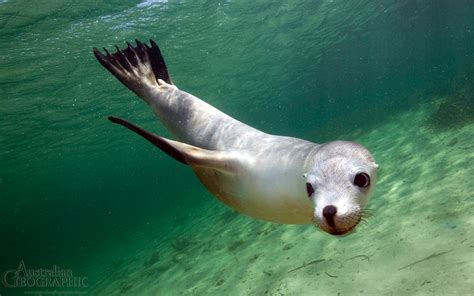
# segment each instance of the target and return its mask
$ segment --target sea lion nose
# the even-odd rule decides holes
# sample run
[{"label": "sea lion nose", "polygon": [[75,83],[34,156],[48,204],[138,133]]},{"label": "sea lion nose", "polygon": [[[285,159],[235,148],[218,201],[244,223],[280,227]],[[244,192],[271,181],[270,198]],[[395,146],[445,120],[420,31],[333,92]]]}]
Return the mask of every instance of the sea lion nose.
[{"label": "sea lion nose", "polygon": [[335,216],[337,212],[337,208],[336,207],[332,205],[329,205],[323,208],[323,215],[325,218],[329,226],[334,227],[335,227],[334,216]]}]

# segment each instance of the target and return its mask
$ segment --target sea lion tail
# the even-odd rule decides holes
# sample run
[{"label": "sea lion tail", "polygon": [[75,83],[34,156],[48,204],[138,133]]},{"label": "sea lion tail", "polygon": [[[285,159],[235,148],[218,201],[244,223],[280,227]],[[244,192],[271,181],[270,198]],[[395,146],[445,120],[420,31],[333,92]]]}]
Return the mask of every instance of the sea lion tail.
[{"label": "sea lion tail", "polygon": [[93,47],[93,52],[98,61],[121,82],[141,97],[151,87],[160,86],[159,79],[169,84],[173,84],[168,72],[166,65],[159,48],[154,41],[150,38],[150,46],[137,40],[136,40],[136,48],[126,41],[127,48],[121,49],[116,45],[117,53],[110,54],[104,47],[105,55],[100,52],[97,48]]}]

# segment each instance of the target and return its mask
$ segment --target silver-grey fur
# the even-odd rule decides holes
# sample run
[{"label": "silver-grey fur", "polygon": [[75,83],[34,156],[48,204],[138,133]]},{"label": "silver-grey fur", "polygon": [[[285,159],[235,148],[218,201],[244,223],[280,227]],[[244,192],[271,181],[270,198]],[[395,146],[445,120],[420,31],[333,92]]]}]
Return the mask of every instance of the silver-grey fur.
[{"label": "silver-grey fur", "polygon": [[[172,83],[158,48],[152,40],[151,47],[138,42],[135,48],[129,45],[127,49],[112,54],[103,55],[94,48],[94,53],[99,61],[123,83],[143,99],[180,142],[173,141],[149,134],[147,139],[153,143],[153,139],[163,144],[154,143],[161,149],[177,159],[191,166],[198,177],[208,190],[225,203],[240,212],[256,218],[281,223],[298,224],[313,223],[326,232],[337,235],[350,232],[361,220],[363,211],[372,190],[375,185],[377,165],[367,149],[355,143],[346,141],[335,141],[320,145],[305,140],[268,134],[251,127],[229,116],[194,96],[179,89]],[[354,176],[362,172],[370,176],[370,186],[364,189],[354,185]],[[330,218],[323,212],[328,205],[333,206],[338,210]],[[134,125],[127,123],[121,123],[129,128]],[[313,193],[307,191],[308,186],[314,189]]]}]

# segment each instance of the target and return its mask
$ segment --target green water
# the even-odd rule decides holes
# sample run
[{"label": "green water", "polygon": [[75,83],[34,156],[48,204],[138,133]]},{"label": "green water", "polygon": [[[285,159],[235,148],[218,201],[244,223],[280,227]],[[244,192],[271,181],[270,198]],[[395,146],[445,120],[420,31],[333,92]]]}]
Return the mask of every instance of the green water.
[{"label": "green water", "polygon": [[[11,295],[59,290],[95,295],[351,295],[468,294],[473,291],[474,257],[472,176],[474,172],[474,4],[470,1],[394,1],[181,1],[8,1],[0,2],[0,273],[17,268],[22,260],[29,269],[50,268],[55,264],[89,280],[87,287],[59,289],[52,287],[9,288],[0,283],[0,295]],[[319,143],[336,139],[356,140],[371,150],[380,166],[379,184],[369,206],[375,215],[354,234],[339,239],[317,231],[313,226],[277,225],[235,215],[207,192],[188,168],[172,160],[150,144],[105,120],[110,114],[127,118],[154,132],[171,137],[146,106],[95,61],[90,48],[123,46],[125,41],[154,38],[160,46],[175,84],[236,118],[266,132],[303,138]]]}]

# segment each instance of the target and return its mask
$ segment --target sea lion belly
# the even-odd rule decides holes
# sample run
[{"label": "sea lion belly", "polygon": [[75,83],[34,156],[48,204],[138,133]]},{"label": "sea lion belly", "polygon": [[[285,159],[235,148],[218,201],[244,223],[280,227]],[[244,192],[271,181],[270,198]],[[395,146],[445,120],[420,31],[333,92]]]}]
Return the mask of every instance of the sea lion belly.
[{"label": "sea lion belly", "polygon": [[[278,223],[293,224],[312,224],[312,217],[313,207],[310,199],[306,198],[305,188],[304,171],[305,162],[308,156],[315,148],[314,144],[304,141],[292,138],[267,135],[268,139],[264,140],[265,145],[261,146],[260,151],[255,149],[258,145],[254,145],[253,150],[240,152],[248,161],[235,172],[230,174],[211,169],[193,168],[199,179],[208,190],[220,200],[240,213],[259,219]],[[274,145],[268,145],[270,141],[274,141]],[[293,150],[287,149],[291,146]]]}]

